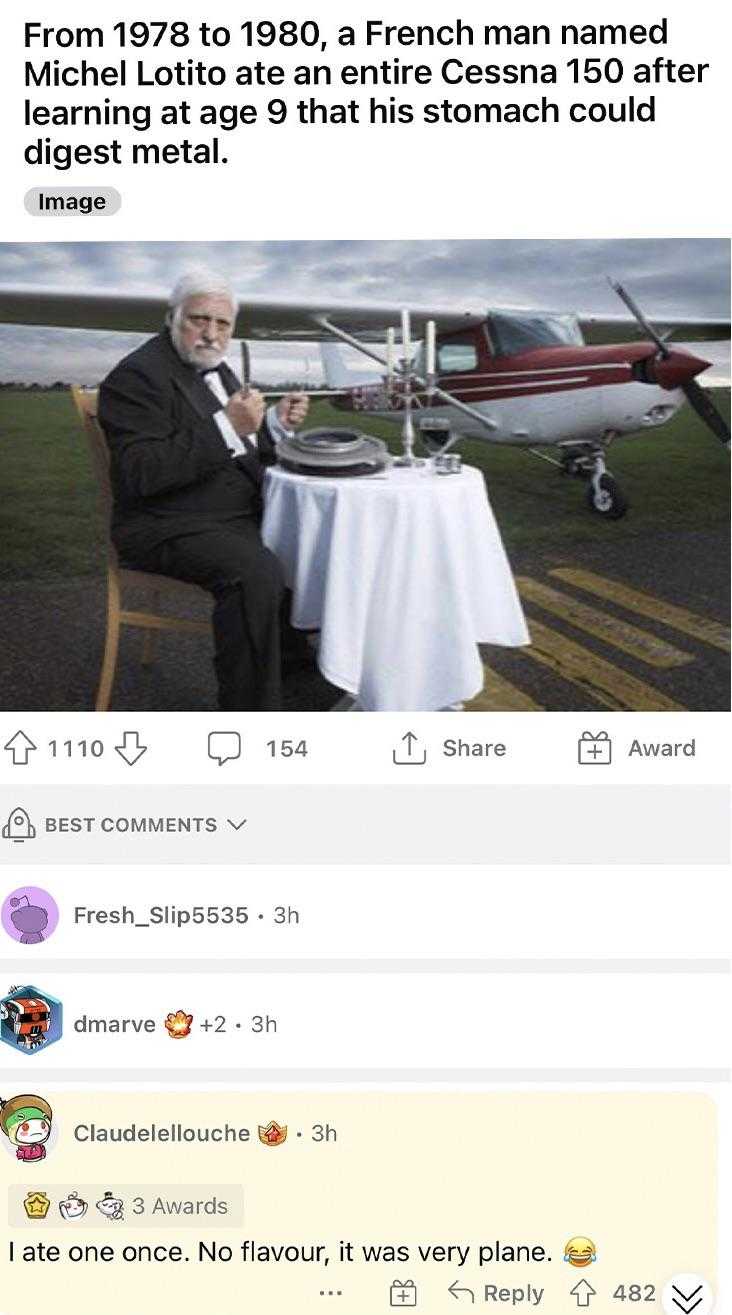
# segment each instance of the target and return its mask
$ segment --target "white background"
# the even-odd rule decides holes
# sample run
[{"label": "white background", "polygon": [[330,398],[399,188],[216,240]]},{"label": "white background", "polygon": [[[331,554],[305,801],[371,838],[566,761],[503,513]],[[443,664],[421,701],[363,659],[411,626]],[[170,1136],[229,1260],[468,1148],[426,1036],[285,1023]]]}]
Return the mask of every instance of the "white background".
[{"label": "white background", "polygon": [[[14,979],[48,986],[46,964],[62,960],[80,962],[106,959],[143,960],[177,959],[239,960],[251,965],[267,960],[295,960],[464,959],[725,959],[729,957],[729,873],[723,867],[680,868],[488,867],[266,867],[251,865],[226,867],[125,868],[112,866],[3,868],[0,892],[3,902],[14,889],[34,884],[55,896],[61,915],[57,931],[41,945],[23,946],[2,934],[2,958],[13,962]],[[241,926],[135,926],[74,922],[74,906],[107,911],[131,908],[138,922],[148,921],[151,904],[180,908],[247,905],[251,921]],[[275,927],[272,912],[277,904],[297,909],[300,922]],[[728,1028],[719,1034],[729,1062]]]},{"label": "white background", "polygon": [[[0,171],[5,189],[3,240],[174,240],[343,238],[727,236],[729,229],[729,177],[724,165],[724,125],[728,117],[729,11],[707,0],[691,5],[682,0],[657,4],[614,0],[613,5],[532,2],[488,8],[471,0],[453,8],[428,0],[394,3],[368,12],[391,22],[441,24],[460,16],[480,29],[482,23],[652,23],[667,16],[671,33],[668,48],[513,48],[515,62],[562,62],[575,55],[621,55],[628,63],[662,54],[681,62],[713,62],[702,86],[659,87],[657,125],[469,127],[297,127],[243,129],[229,144],[232,164],[225,168],[125,169],[84,167],[68,173],[24,166],[16,127],[24,98],[22,28],[25,19],[76,26],[133,18],[222,22],[235,26],[246,18],[315,18],[326,28],[356,19],[341,5],[321,0],[277,10],[263,5],[260,13],[224,2],[206,10],[188,0],[176,4],[110,8],[69,0],[63,8],[14,9],[4,25],[4,70],[0,98],[4,130],[0,144]],[[95,221],[32,219],[22,209],[28,187],[52,184],[116,186],[124,198],[120,214]],[[406,62],[433,63],[452,55],[477,63],[495,62],[501,50],[393,49]],[[486,86],[465,89],[480,100],[519,99],[511,89]],[[598,99],[594,89],[566,85],[566,101]],[[348,63],[382,58],[383,50],[341,52]],[[189,89],[152,89],[162,104],[189,95]],[[35,60],[65,53],[37,47],[30,53]],[[226,100],[252,100],[251,89],[240,88]],[[424,100],[442,99],[442,89],[421,88]],[[161,48],[144,56],[169,63],[169,54]],[[561,88],[546,87],[550,99],[562,100]],[[112,49],[88,53],[115,61]],[[231,63],[249,62],[243,46]],[[216,96],[190,89],[204,104]],[[332,88],[333,99],[343,98],[348,89]],[[117,99],[120,88],[99,89]],[[614,98],[633,87],[609,89]],[[109,129],[99,129],[100,141],[113,135]],[[192,46],[180,54],[197,58]]]},{"label": "white background", "polygon": [[[466,785],[521,783],[569,784],[582,787],[618,784],[726,784],[729,779],[728,716],[714,713],[533,713],[529,715],[469,713],[396,713],[325,715],[318,713],[130,713],[86,714],[21,712],[0,717],[0,783],[23,791],[29,785],[70,783],[140,785],[147,783],[229,785],[240,783],[294,785],[315,783],[414,785],[425,784]],[[584,732],[608,734],[612,740],[612,762],[607,766],[579,765],[578,742]],[[221,764],[208,756],[208,736],[214,731],[240,733],[241,757]],[[503,743],[507,753],[445,757],[442,744],[449,738],[480,745]],[[644,744],[694,744],[695,753],[656,758],[628,753],[636,740]],[[2,748],[21,728],[37,746],[24,765],[13,765],[11,753]],[[131,767],[115,751],[126,733],[137,733],[147,752]],[[404,734],[411,731],[420,738],[414,749],[415,758],[426,752],[425,765],[395,765],[392,754],[405,757]],[[269,741],[307,741],[307,756],[272,757]],[[102,756],[95,756],[88,743],[96,739],[103,743]],[[55,758],[49,746],[52,738],[58,743]],[[71,740],[71,758],[64,745]]]},{"label": "white background", "polygon": [[[710,975],[530,975],[340,974],[329,972],[301,976],[220,974],[192,975],[172,969],[169,974],[45,973],[42,987],[64,1003],[64,1039],[27,1056],[4,1046],[1,1066],[22,1092],[38,1070],[149,1070],[150,1078],[183,1068],[193,1072],[226,1069],[330,1069],[564,1069],[721,1069],[729,1049],[716,1021],[721,978]],[[155,1033],[82,1035],[73,1032],[73,1021],[83,1015],[94,1018],[152,1018],[158,1024]],[[179,1009],[194,1015],[194,1030],[189,1038],[172,1041],[163,1030],[163,1019]],[[253,1035],[248,1025],[254,1015],[275,1017],[277,1030]],[[202,1031],[201,1021],[227,1018],[227,1032]]]}]

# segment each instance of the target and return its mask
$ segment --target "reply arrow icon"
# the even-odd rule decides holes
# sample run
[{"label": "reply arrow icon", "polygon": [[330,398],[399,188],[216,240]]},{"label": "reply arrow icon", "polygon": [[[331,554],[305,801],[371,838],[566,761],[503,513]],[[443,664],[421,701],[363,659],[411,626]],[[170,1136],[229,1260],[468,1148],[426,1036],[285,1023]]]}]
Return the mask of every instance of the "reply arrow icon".
[{"label": "reply arrow icon", "polygon": [[456,1279],[448,1288],[448,1291],[455,1299],[459,1301],[462,1294],[463,1294],[469,1297],[472,1304],[475,1304],[475,1293],[470,1288],[459,1286],[459,1280]]},{"label": "reply arrow icon", "polygon": [[114,746],[116,752],[129,766],[133,766],[144,754],[147,750],[147,746],[141,744],[140,739],[139,732],[135,731],[124,731],[121,744]]}]

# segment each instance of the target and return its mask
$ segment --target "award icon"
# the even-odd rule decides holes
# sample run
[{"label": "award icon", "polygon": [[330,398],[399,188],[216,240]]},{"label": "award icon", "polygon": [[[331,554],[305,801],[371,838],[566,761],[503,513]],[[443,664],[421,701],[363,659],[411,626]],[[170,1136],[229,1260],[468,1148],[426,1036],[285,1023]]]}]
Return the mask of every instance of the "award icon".
[{"label": "award icon", "polygon": [[416,1308],[417,1304],[417,1287],[413,1280],[402,1281],[398,1280],[394,1280],[390,1287],[390,1306],[393,1308]]},{"label": "award icon", "polygon": [[45,1219],[48,1213],[51,1203],[49,1198],[45,1192],[35,1190],[29,1191],[23,1203],[26,1214],[29,1219]]}]

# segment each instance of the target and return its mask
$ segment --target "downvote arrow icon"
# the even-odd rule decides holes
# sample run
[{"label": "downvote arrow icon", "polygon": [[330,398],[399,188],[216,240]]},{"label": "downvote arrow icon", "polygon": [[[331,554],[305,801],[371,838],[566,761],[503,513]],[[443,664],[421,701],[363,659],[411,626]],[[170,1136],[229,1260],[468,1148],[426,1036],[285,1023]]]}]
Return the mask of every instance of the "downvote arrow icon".
[{"label": "downvote arrow icon", "polygon": [[143,755],[147,750],[147,746],[140,744],[139,732],[124,731],[121,744],[114,746],[116,752],[128,765],[133,766]]},{"label": "downvote arrow icon", "polygon": [[570,1295],[574,1295],[578,1307],[589,1307],[591,1300],[596,1294],[595,1290],[591,1286],[584,1278],[572,1290]]}]

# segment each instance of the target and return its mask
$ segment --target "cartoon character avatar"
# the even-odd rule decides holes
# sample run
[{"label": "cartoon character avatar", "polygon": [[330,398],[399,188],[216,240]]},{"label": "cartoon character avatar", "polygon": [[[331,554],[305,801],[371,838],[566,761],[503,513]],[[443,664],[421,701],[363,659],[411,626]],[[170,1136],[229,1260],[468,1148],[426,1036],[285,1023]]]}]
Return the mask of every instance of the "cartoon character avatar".
[{"label": "cartoon character avatar", "polygon": [[38,995],[29,993],[6,997],[0,1003],[0,1027],[2,1039],[22,1051],[31,1052],[39,1049],[46,1044],[47,1034],[51,1027],[52,1008],[50,1001]]},{"label": "cartoon character avatar", "polygon": [[43,933],[48,926],[49,918],[47,909],[43,906],[31,904],[27,894],[19,897],[12,897],[8,902],[15,911],[10,915],[12,923],[16,930],[20,932],[20,944],[35,944],[44,941]]},{"label": "cartoon character avatar", "polygon": [[16,1052],[30,1057],[40,1054],[43,1050],[61,1040],[63,1033],[63,1006],[61,1001],[34,985],[27,983],[19,986],[11,987],[8,995],[0,995],[0,1042],[12,1048]]},{"label": "cartoon character avatar", "polygon": [[4,1101],[0,1100],[0,1129],[16,1148],[16,1159],[23,1161],[38,1161],[47,1157],[45,1144],[50,1136],[52,1124],[52,1110],[50,1104],[42,1097],[30,1094],[21,1094]]},{"label": "cartoon character avatar", "polygon": [[28,884],[9,891],[0,903],[0,925],[5,933],[17,944],[32,947],[45,942],[53,935],[58,925],[60,916],[58,905],[50,892],[41,887]]}]

